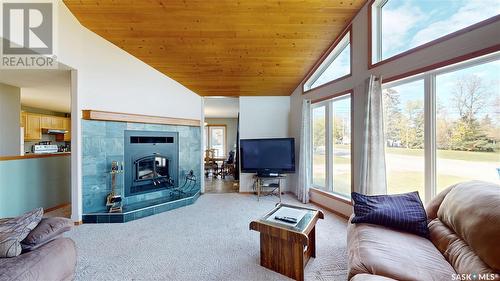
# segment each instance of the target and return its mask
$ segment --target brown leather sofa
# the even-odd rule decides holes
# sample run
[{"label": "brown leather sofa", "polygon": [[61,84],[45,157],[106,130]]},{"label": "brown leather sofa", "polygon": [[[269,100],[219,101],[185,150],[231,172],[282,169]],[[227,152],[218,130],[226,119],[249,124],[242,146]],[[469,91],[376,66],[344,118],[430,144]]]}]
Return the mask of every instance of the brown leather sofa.
[{"label": "brown leather sofa", "polygon": [[449,187],[434,198],[426,207],[430,233],[430,240],[413,234],[403,232],[372,224],[354,224],[348,223],[348,253],[349,281],[392,280],[500,280],[500,185],[478,181],[471,181],[457,184]]},{"label": "brown leather sofa", "polygon": [[65,231],[68,224],[73,224],[70,220],[62,218],[48,218],[42,220],[36,228],[31,232],[33,241],[39,240],[43,240],[37,248],[36,244],[31,251],[24,251],[21,255],[9,258],[0,258],[0,281],[11,281],[15,280],[24,281],[33,281],[37,280],[44,281],[64,281],[73,279],[76,266],[76,247],[74,241],[68,238],[63,238],[60,232]]}]

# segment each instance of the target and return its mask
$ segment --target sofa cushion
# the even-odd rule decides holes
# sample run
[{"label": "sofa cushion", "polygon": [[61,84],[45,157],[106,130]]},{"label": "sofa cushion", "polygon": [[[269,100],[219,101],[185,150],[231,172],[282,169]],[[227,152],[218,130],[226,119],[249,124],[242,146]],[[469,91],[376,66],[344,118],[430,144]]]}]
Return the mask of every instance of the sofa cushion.
[{"label": "sofa cushion", "polygon": [[349,278],[362,273],[378,275],[398,280],[451,280],[452,274],[456,273],[451,266],[433,244],[430,240],[416,235],[391,229],[381,226],[370,224],[348,224],[348,247],[349,269]]},{"label": "sofa cushion", "polygon": [[38,224],[42,218],[43,214],[43,208],[39,208],[26,213],[21,216],[4,221],[0,225],[0,258],[5,258],[18,256],[21,252],[22,248],[20,243]]},{"label": "sofa cushion", "polygon": [[76,263],[76,250],[75,243],[70,238],[59,238],[48,243],[33,251],[28,252],[12,258],[4,259],[0,259],[0,281],[14,281],[59,280],[72,280],[75,271]]},{"label": "sofa cushion", "polygon": [[376,224],[416,234],[424,237],[428,237],[427,215],[417,191],[403,194],[387,195],[381,195],[369,196],[353,192],[352,197],[354,204],[354,210],[355,216],[351,222],[354,223],[369,223]]},{"label": "sofa cushion", "polygon": [[429,225],[430,233],[430,238],[436,247],[443,255],[453,267],[458,274],[468,274],[472,273],[481,274],[490,274],[494,271],[480,259],[466,243],[438,219],[432,220]]},{"label": "sofa cushion", "polygon": [[35,227],[21,243],[22,249],[25,251],[30,251],[35,249],[61,236],[64,232],[68,231],[72,228],[74,224],[72,220],[66,218],[58,217],[52,217],[48,218],[43,218],[40,222],[37,227]]},{"label": "sofa cushion", "polygon": [[471,181],[458,184],[447,194],[440,206],[437,214],[439,219],[469,246],[487,265],[496,271],[500,271],[500,245],[499,241],[500,227],[500,186],[492,183],[477,181]]}]

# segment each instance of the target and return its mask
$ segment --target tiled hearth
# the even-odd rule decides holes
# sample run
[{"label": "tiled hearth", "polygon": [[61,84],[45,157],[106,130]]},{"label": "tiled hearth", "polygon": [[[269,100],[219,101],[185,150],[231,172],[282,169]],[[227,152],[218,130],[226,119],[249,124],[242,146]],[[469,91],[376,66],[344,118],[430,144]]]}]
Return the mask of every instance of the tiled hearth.
[{"label": "tiled hearth", "polygon": [[[200,127],[194,126],[168,125],[90,120],[82,120],[82,169],[83,223],[102,223],[125,222],[166,211],[194,203],[200,193],[200,180],[204,180],[201,174],[201,134]],[[174,194],[168,189],[124,197],[124,175],[117,175],[117,193],[122,195],[124,208],[122,213],[108,213],[105,205],[107,196],[111,191],[111,177],[109,173],[112,161],[124,162],[125,130],[169,132],[177,132],[179,141],[179,177],[178,181],[182,185],[187,174],[192,170],[197,179],[196,185],[186,194],[182,195]]]}]

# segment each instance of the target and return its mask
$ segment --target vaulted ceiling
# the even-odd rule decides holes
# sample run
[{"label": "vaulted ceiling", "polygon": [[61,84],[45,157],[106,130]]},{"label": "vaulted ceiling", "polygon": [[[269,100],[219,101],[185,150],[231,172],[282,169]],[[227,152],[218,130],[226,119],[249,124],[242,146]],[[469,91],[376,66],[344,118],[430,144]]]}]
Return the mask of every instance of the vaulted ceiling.
[{"label": "vaulted ceiling", "polygon": [[202,96],[244,96],[267,95],[289,95],[302,79],[315,62],[328,47],[366,0],[163,0],[143,0],[139,1],[111,0],[92,1],[80,0],[64,0],[65,4],[84,26],[141,60]]}]

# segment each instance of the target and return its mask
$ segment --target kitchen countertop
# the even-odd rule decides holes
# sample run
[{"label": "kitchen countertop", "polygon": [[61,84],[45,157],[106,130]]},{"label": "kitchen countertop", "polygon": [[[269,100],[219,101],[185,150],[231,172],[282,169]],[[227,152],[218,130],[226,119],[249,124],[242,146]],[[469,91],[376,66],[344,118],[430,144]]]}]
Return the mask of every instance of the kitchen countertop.
[{"label": "kitchen countertop", "polygon": [[71,152],[58,152],[56,153],[50,153],[38,154],[32,153],[26,154],[22,156],[21,155],[17,156],[2,156],[0,157],[0,161],[15,160],[26,159],[39,158],[54,157],[63,156],[67,156],[71,155]]}]

